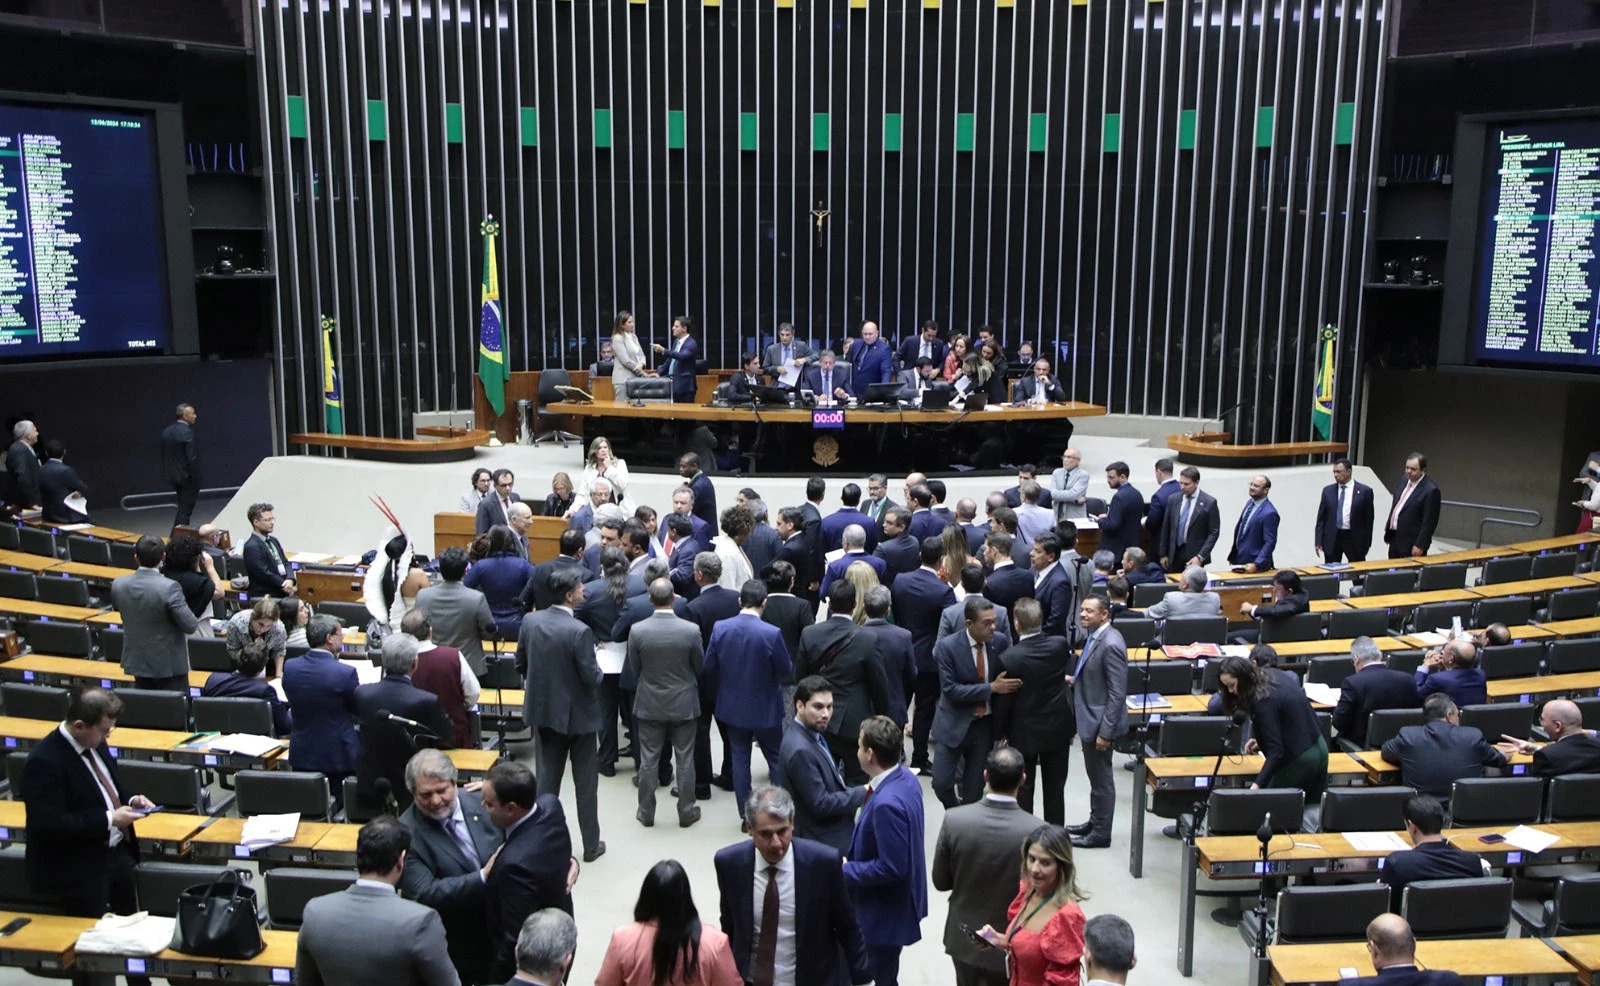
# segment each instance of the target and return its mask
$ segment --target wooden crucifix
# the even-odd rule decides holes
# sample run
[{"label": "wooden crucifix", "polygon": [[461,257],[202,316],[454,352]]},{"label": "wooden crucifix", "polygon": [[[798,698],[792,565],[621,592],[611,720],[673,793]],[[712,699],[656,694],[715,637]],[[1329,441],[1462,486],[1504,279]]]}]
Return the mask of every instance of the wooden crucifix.
[{"label": "wooden crucifix", "polygon": [[821,248],[824,244],[825,223],[830,214],[829,210],[823,207],[823,203],[818,202],[817,207],[809,212],[814,221],[815,237],[814,247]]}]

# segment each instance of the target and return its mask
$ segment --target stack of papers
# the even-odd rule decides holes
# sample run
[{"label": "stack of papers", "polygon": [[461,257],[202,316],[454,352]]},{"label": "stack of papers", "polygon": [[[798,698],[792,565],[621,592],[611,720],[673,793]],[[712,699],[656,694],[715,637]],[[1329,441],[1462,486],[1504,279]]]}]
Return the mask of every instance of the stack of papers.
[{"label": "stack of papers", "polygon": [[279,844],[293,840],[296,836],[300,817],[299,813],[269,815],[256,815],[245,819],[239,843],[240,847],[252,851],[268,846]]},{"label": "stack of papers", "polygon": [[1543,852],[1560,839],[1558,835],[1524,825],[1520,825],[1505,834],[1506,844],[1516,847],[1535,854]]},{"label": "stack of papers", "polygon": [[1135,711],[1150,709],[1164,709],[1172,707],[1171,702],[1163,696],[1157,693],[1149,693],[1145,694],[1131,694],[1126,697],[1126,704],[1129,709]]},{"label": "stack of papers", "polygon": [[1426,631],[1418,632],[1410,635],[1428,646],[1439,646],[1448,642],[1449,638],[1449,630],[1437,630],[1432,632]]},{"label": "stack of papers", "polygon": [[281,742],[273,737],[251,734],[242,734],[234,733],[217,736],[206,745],[207,751],[233,753],[248,756],[262,756],[282,747]]},{"label": "stack of papers", "polygon": [[1303,689],[1308,698],[1315,704],[1328,705],[1337,705],[1341,694],[1341,689],[1329,685],[1317,683],[1304,683]]},{"label": "stack of papers", "polygon": [[373,664],[370,660],[361,660],[341,659],[339,663],[356,671],[358,678],[358,684],[371,684],[382,680],[383,676],[382,668]]},{"label": "stack of papers", "polygon": [[1389,852],[1412,849],[1411,845],[1394,832],[1382,831],[1371,831],[1367,832],[1344,832],[1343,836],[1354,850],[1366,852]]}]

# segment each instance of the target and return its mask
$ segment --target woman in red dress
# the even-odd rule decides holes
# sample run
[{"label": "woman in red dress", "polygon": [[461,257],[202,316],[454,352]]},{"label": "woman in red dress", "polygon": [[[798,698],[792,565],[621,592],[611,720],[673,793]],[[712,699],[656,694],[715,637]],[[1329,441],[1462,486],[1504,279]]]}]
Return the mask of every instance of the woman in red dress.
[{"label": "woman in red dress", "polygon": [[1022,852],[1022,877],[1018,893],[1008,909],[1008,924],[1004,934],[987,925],[979,933],[990,945],[1007,950],[1010,986],[1079,986],[1085,917],[1077,902],[1085,898],[1076,886],[1070,834],[1060,826],[1042,825],[1025,840]]}]

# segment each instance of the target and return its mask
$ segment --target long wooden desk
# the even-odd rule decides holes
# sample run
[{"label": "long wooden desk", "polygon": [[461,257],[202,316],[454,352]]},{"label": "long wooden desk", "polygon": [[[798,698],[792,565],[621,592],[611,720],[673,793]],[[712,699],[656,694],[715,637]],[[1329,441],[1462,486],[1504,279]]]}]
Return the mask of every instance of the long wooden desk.
[{"label": "long wooden desk", "polygon": [[[1513,939],[1494,939],[1418,941],[1415,954],[1419,968],[1454,971],[1470,982],[1493,976],[1529,983],[1573,978],[1574,964],[1551,947],[1546,940],[1535,938]],[[1361,977],[1375,975],[1364,941],[1295,945],[1273,945],[1268,947],[1272,986],[1305,986],[1340,983],[1342,968],[1354,968]]]},{"label": "long wooden desk", "polygon": [[[108,741],[113,755],[135,760],[182,763],[226,770],[259,769],[275,769],[281,764],[286,765],[286,743],[260,757],[210,750],[205,742],[193,741],[196,734],[178,731],[117,727]],[[0,716],[0,746],[6,749],[26,751],[59,725],[53,721]]]},{"label": "long wooden desk", "polygon": [[[119,664],[106,661],[31,653],[0,663],[0,680],[63,687],[90,687],[113,688],[131,684],[134,677],[123,670]],[[188,674],[191,691],[202,687],[211,674],[204,671],[192,671]]]},{"label": "long wooden desk", "polygon": [[132,958],[123,956],[79,954],[75,966],[86,971],[110,974],[144,974],[169,980],[219,980],[244,983],[293,984],[298,935],[295,931],[262,930],[265,950],[249,960],[221,959],[189,955],[168,949],[148,958]]},{"label": "long wooden desk", "polygon": [[11,598],[0,598],[0,615],[38,619],[43,618],[67,622],[87,622],[100,614],[101,610],[93,608],[43,603],[35,601]]},{"label": "long wooden desk", "polygon": [[429,435],[426,429],[417,429],[422,437],[411,439],[315,432],[292,434],[288,439],[290,444],[345,450],[351,458],[406,463],[433,463],[470,460],[478,446],[487,444],[491,436],[489,431],[462,429],[434,429],[452,433]]},{"label": "long wooden desk", "polygon": [[0,550],[0,565],[16,570],[30,572],[35,574],[54,569],[63,564],[60,559],[18,551],[8,550]]},{"label": "long wooden desk", "polygon": [[1595,972],[1600,969],[1600,935],[1585,935],[1581,936],[1565,936],[1543,939],[1549,944],[1563,951],[1568,961],[1578,969],[1580,982],[1587,986],[1592,986],[1595,980]]},{"label": "long wooden desk", "polygon": [[24,912],[0,911],[0,926],[18,918],[30,918],[29,923],[15,933],[0,939],[0,965],[36,969],[54,972],[73,966],[76,941],[80,934],[96,923],[96,918],[36,914]]},{"label": "long wooden desk", "polygon": [[220,861],[234,859],[250,859],[272,863],[303,865],[312,865],[314,846],[338,824],[332,823],[301,820],[298,825],[295,838],[287,842],[261,848],[251,851],[240,845],[245,818],[219,817],[209,826],[194,835],[190,843],[191,857],[196,862]]},{"label": "long wooden desk", "polygon": [[[1368,781],[1375,785],[1399,784],[1401,775],[1401,766],[1384,760],[1380,750],[1362,750],[1349,754],[1368,768]],[[1532,762],[1532,755],[1518,752],[1507,757],[1508,764],[1513,768],[1512,774],[1523,774]],[[1492,742],[1499,742],[1499,736],[1487,738]]]},{"label": "long wooden desk", "polygon": [[1600,672],[1575,672],[1569,673],[1490,680],[1486,683],[1489,701],[1532,701],[1535,696],[1593,693],[1600,691]]},{"label": "long wooden desk", "polygon": [[[576,417],[637,418],[731,422],[755,422],[757,415],[764,422],[811,424],[812,408],[763,407],[753,410],[750,406],[728,407],[681,403],[647,403],[641,406],[613,400],[585,404],[563,401],[547,405],[547,410]],[[965,423],[1011,425],[1037,420],[1103,416],[1108,413],[1107,407],[1081,402],[1066,402],[1036,407],[991,406],[985,410],[968,415]],[[958,409],[934,411],[906,408],[897,413],[845,407],[846,425],[904,423],[910,425],[943,425],[952,423],[962,412]]]},{"label": "long wooden desk", "polygon": [[[1348,655],[1355,638],[1335,638],[1326,640],[1300,641],[1276,643],[1272,645],[1280,658],[1291,658]],[[1402,639],[1390,636],[1379,636],[1370,638],[1381,652],[1404,650],[1409,647]]]},{"label": "long wooden desk", "polygon": [[110,566],[68,561],[59,563],[48,571],[50,575],[64,575],[83,579],[91,582],[108,584],[118,578],[132,574],[133,570]]},{"label": "long wooden desk", "polygon": [[1600,633],[1600,616],[1560,621],[1553,621],[1539,624],[1539,628],[1548,634],[1558,638],[1577,637]]},{"label": "long wooden desk", "polygon": [[1512,543],[1504,546],[1525,553],[1531,554],[1592,545],[1600,543],[1600,536],[1592,533],[1581,533]]},{"label": "long wooden desk", "polygon": [[[180,857],[187,854],[189,842],[194,835],[213,821],[213,816],[162,811],[140,819],[134,823],[133,830],[138,841],[141,854],[148,857]],[[0,804],[0,844],[26,841],[26,803],[18,800],[2,800]]]},{"label": "long wooden desk", "polygon": [[[1512,640],[1517,641],[1529,640],[1546,641],[1556,637],[1546,627],[1529,624],[1520,624],[1507,628]],[[1431,642],[1415,634],[1398,637],[1409,649],[1424,649],[1441,646],[1442,644]],[[1479,631],[1483,628],[1473,628]]]},{"label": "long wooden desk", "polygon": [[1487,598],[1502,597],[1516,595],[1545,595],[1551,592],[1568,589],[1588,587],[1591,583],[1577,576],[1558,576],[1539,579],[1534,579],[1467,587],[1466,591]]},{"label": "long wooden desk", "polygon": [[1416,567],[1419,563],[1418,559],[1408,557],[1396,559],[1371,559],[1359,562],[1348,563],[1335,570],[1330,570],[1322,565],[1308,566],[1296,569],[1297,573],[1304,576],[1336,575],[1344,578],[1376,571],[1388,571]]},{"label": "long wooden desk", "polygon": [[1467,549],[1424,556],[1416,560],[1420,566],[1429,566],[1463,563],[1473,565],[1497,558],[1513,556],[1524,552],[1510,546],[1488,546],[1480,548]]},{"label": "long wooden desk", "polygon": [[1448,589],[1423,592],[1415,592],[1376,596],[1358,596],[1325,601],[1340,604],[1337,608],[1352,609],[1413,609],[1419,606],[1433,603],[1456,602],[1474,602],[1483,597],[1465,589]]}]

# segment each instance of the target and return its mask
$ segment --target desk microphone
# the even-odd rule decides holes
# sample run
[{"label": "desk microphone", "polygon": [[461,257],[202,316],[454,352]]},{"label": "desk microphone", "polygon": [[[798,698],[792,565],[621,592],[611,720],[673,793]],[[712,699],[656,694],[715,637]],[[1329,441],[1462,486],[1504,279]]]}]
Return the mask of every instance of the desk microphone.
[{"label": "desk microphone", "polygon": [[375,713],[379,719],[398,723],[413,729],[431,733],[430,729],[417,721],[394,714],[386,709],[380,709]]}]

